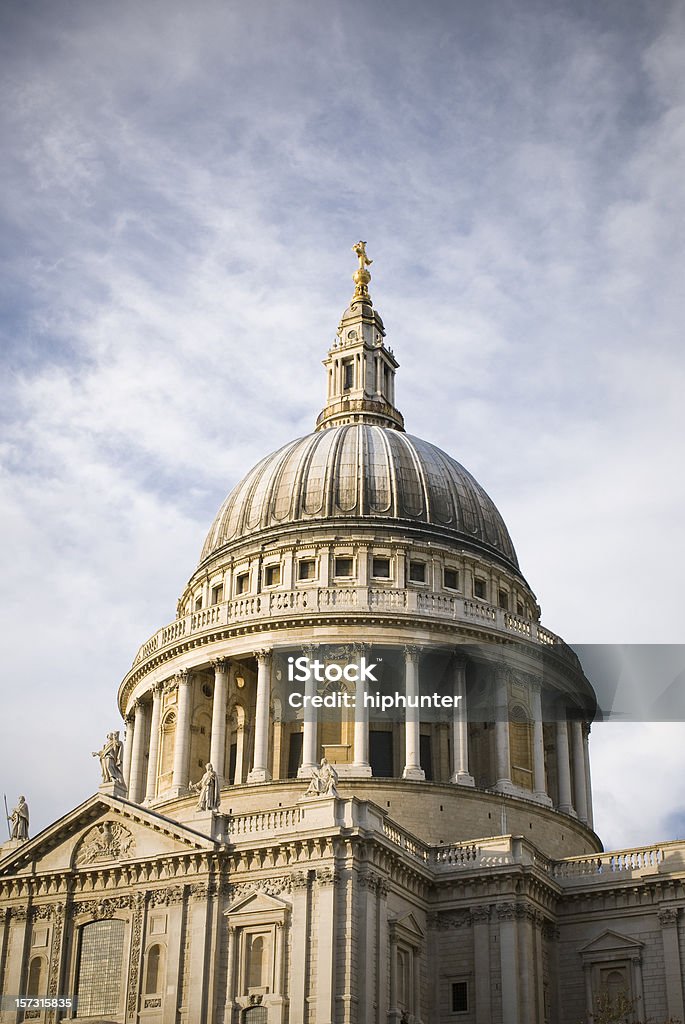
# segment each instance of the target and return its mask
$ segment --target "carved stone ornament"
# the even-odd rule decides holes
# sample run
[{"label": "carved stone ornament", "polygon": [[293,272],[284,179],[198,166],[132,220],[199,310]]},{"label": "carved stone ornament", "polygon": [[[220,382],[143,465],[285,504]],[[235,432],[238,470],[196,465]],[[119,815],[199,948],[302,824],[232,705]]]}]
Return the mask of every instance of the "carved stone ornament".
[{"label": "carved stone ornament", "polygon": [[152,905],[157,906],[163,905],[166,906],[182,903],[184,898],[184,888],[181,884],[163,889],[153,891],[150,895],[150,901]]},{"label": "carved stone ornament", "polygon": [[78,867],[85,865],[102,861],[117,861],[133,854],[135,850],[135,841],[130,831],[123,825],[116,821],[106,821],[93,827],[82,839],[76,853],[75,862]]},{"label": "carved stone ornament", "polygon": [[677,924],[678,912],[677,908],[671,907],[664,907],[659,910],[658,915],[659,921],[662,926],[673,925]]}]

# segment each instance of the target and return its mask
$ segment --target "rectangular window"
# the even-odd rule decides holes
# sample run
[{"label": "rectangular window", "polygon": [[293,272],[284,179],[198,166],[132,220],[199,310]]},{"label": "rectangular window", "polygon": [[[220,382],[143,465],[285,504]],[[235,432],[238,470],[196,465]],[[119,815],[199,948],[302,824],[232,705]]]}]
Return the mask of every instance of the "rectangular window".
[{"label": "rectangular window", "polygon": [[269,587],[279,585],[281,581],[281,569],[280,565],[271,565],[266,567],[265,572],[265,585]]},{"label": "rectangular window", "polygon": [[301,560],[298,565],[298,579],[303,580],[307,580],[314,579],[316,574],[316,564],[314,560]]},{"label": "rectangular window", "polygon": [[246,592],[248,588],[249,573],[240,573],[236,578],[236,594],[240,595]]},{"label": "rectangular window", "polygon": [[508,610],[509,606],[509,596],[507,590],[500,589],[498,592],[498,604],[501,609]]},{"label": "rectangular window", "polygon": [[353,576],[353,559],[349,557],[336,557],[334,565],[334,575],[337,577],[349,577]]},{"label": "rectangular window", "polygon": [[195,599],[194,608],[195,611],[198,611],[202,609],[202,595],[198,595]]},{"label": "rectangular window", "polygon": [[446,589],[459,590],[459,576],[458,571],[446,568],[444,571],[444,586]]},{"label": "rectangular window", "polygon": [[516,611],[517,615],[522,616],[524,615],[524,607],[522,602],[521,601],[517,601],[516,606]]},{"label": "rectangular window", "polygon": [[424,562],[410,561],[409,572],[409,577],[410,581],[424,583],[426,579],[426,565]]},{"label": "rectangular window", "polygon": [[343,374],[343,389],[348,390],[352,389],[354,384],[354,368],[352,360],[348,361],[345,361],[342,366]]},{"label": "rectangular window", "polygon": [[379,579],[390,579],[390,558],[374,557],[372,563],[372,577]]},{"label": "rectangular window", "polygon": [[464,981],[452,983],[451,987],[452,991],[452,1006],[451,1008],[453,1013],[460,1012],[465,1012],[469,1010],[468,1001],[468,983]]},{"label": "rectangular window", "polygon": [[214,605],[221,603],[223,599],[223,584],[215,585],[211,590],[211,604]]},{"label": "rectangular window", "polygon": [[487,593],[485,580],[478,578],[474,578],[474,597],[481,599],[485,599]]}]

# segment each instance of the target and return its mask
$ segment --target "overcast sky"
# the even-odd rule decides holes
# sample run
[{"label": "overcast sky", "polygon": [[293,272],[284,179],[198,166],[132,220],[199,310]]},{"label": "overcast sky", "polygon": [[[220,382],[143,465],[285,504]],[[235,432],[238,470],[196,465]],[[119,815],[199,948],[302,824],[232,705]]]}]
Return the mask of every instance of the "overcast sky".
[{"label": "overcast sky", "polygon": [[[170,619],[222,498],[259,457],[311,428],[324,397],[323,359],[352,290],[353,242],[363,237],[374,260],[371,291],[398,360],[397,400],[411,432],[435,442],[468,467],[496,501],[510,529],[524,573],[539,597],[545,624],[573,643],[679,643],[683,641],[684,422],[685,6],[660,0],[441,0],[227,2],[10,0],[0,5],[1,131],[2,469],[3,633],[0,785],[12,803],[25,792],[36,831],[95,791],[100,773],[90,754],[118,722],[114,695],[140,643]],[[684,836],[685,726],[595,725],[591,743],[597,830],[612,848]]]}]

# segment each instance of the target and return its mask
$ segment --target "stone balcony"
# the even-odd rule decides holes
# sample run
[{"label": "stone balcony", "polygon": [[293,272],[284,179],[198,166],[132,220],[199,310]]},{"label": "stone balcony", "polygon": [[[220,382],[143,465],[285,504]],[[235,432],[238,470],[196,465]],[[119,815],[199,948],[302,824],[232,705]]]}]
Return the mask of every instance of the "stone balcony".
[{"label": "stone balcony", "polygon": [[298,619],[305,621],[313,616],[341,614],[375,619],[404,617],[416,621],[450,622],[490,634],[495,633],[548,648],[578,669],[579,665],[576,655],[560,638],[533,620],[516,615],[482,601],[456,595],[412,589],[342,586],[338,587],[307,587],[289,590],[275,590],[253,595],[241,596],[183,616],[159,630],[139,648],[133,663],[135,667],[182,641],[238,626],[254,626],[282,620],[295,625]]}]

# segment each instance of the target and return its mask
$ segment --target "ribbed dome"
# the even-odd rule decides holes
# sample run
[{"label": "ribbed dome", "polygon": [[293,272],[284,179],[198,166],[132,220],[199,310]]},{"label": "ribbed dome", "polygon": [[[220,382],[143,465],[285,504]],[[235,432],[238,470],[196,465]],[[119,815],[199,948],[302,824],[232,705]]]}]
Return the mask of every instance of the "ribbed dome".
[{"label": "ribbed dome", "polygon": [[201,556],[202,562],[223,546],[259,532],[294,524],[342,519],[393,521],[410,526],[427,525],[442,532],[447,531],[469,546],[483,547],[518,569],[517,558],[505,524],[491,499],[464,467],[432,444],[400,431],[362,422],[329,428],[292,441],[260,462],[226,498],[207,536]]}]

